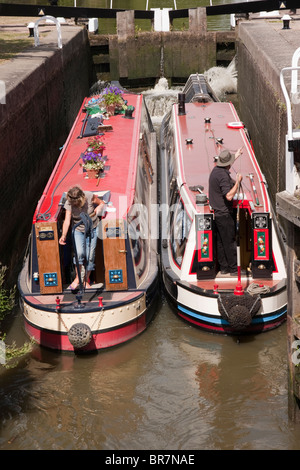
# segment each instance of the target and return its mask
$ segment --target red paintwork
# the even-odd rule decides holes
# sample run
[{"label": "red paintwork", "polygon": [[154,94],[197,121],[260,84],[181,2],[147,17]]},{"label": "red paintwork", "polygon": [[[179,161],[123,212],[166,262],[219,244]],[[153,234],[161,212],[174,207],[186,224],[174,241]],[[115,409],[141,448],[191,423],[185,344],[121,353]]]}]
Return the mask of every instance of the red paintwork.
[{"label": "red paintwork", "polygon": [[[207,103],[189,103],[185,105],[186,115],[178,115],[177,106],[174,107],[174,111],[177,115],[175,120],[178,143],[180,167],[179,171],[186,190],[191,186],[201,185],[205,187],[203,191],[208,195],[208,187],[209,175],[215,164],[214,159],[224,148],[233,153],[243,146],[243,153],[232,166],[230,171],[234,180],[238,172],[243,174],[242,186],[245,193],[245,205],[250,199],[255,201],[250,180],[247,176],[250,172],[254,174],[254,182],[261,207],[260,211],[270,211],[268,200],[264,184],[261,184],[263,177],[258,165],[250,143],[243,129],[233,129],[228,127],[226,123],[240,120],[232,103],[220,102],[209,102]],[[207,125],[204,121],[206,117],[211,117],[211,123]],[[193,144],[186,145],[186,139],[193,139]],[[217,138],[223,139],[223,144],[216,144]],[[196,208],[195,197],[191,196],[191,200]],[[209,212],[209,206],[204,206],[204,212]]]},{"label": "red paintwork", "polygon": [[[113,126],[113,131],[107,131],[103,137],[106,147],[103,154],[108,156],[107,164],[110,168],[100,180],[97,187],[97,179],[85,179],[83,171],[80,165],[81,161],[80,155],[87,149],[88,136],[80,140],[79,136],[86,113],[82,111],[83,105],[88,102],[89,98],[85,99],[75,122],[37,207],[33,220],[35,224],[37,214],[46,212],[52,206],[50,210],[51,217],[48,221],[55,220],[57,207],[63,193],[73,186],[78,185],[84,190],[93,192],[111,190],[111,200],[117,209],[113,217],[123,217],[132,203],[134,195],[138,150],[142,103],[143,95],[123,94],[124,99],[135,108],[133,115],[134,119],[125,119],[123,115],[114,115],[103,123]],[[118,195],[127,196],[127,203],[125,208],[122,204],[122,213],[118,213],[119,205]],[[53,190],[54,195],[52,200]]]},{"label": "red paintwork", "polygon": [[[98,180],[85,178],[86,173],[82,169],[82,163],[81,154],[87,150],[89,137],[79,138],[86,114],[83,110],[90,98],[84,100],[70,133],[37,206],[32,223],[45,220],[52,222],[56,222],[62,209],[59,205],[63,195],[73,186],[79,186],[85,191],[96,193],[100,191],[110,191],[110,199],[116,211],[106,213],[105,218],[124,218],[133,203],[135,192],[138,164],[141,126],[145,126],[144,121],[143,95],[124,93],[123,97],[127,104],[134,107],[133,118],[125,118],[124,114],[115,115],[103,121],[104,125],[112,126],[112,130],[104,131],[103,139],[105,146],[103,155],[107,157],[103,177]],[[120,317],[118,325],[104,330],[99,328],[92,336],[92,341],[81,351],[93,351],[111,347],[125,342],[144,332],[154,313],[147,308],[145,312],[139,316],[124,317],[123,324]],[[74,352],[74,348],[68,338],[67,332],[62,332],[35,326],[24,315],[25,327],[28,335],[32,337],[40,344],[51,349]],[[44,305],[49,314],[54,316],[71,301],[64,299],[65,291],[58,295],[24,295],[24,302],[43,312]],[[146,292],[134,290],[112,292],[104,301],[106,310],[110,308],[110,304],[129,305]],[[103,297],[96,298],[90,304],[94,311],[103,307]],[[38,215],[45,214],[44,218]]]},{"label": "red paintwork", "polygon": [[[147,325],[146,320],[146,313],[132,322],[123,326],[111,330],[98,333],[92,335],[92,339],[86,347],[80,349],[80,351],[88,352],[112,347],[125,342],[133,338],[144,331]],[[74,352],[74,348],[70,342],[66,333],[64,334],[47,330],[40,329],[29,323],[25,320],[25,327],[27,334],[35,340],[38,344],[42,344],[43,346],[51,349]]]},{"label": "red paintwork", "polygon": [[202,256],[201,250],[202,249],[198,249],[198,262],[205,261],[213,261],[213,251],[212,232],[210,231],[206,231],[200,232],[201,231],[197,232],[197,246],[200,248],[201,246],[201,235],[207,235],[208,237],[208,257]]},{"label": "red paintwork", "polygon": [[[241,334],[229,322],[222,318],[219,312],[218,301],[221,295],[231,295],[239,299],[254,281],[270,288],[274,301],[274,312],[271,305],[272,300],[263,296],[261,312],[245,330],[245,333],[258,333],[275,328],[286,320],[286,302],[283,296],[285,287],[285,272],[280,252],[278,259],[278,267],[283,274],[260,280],[253,279],[250,270],[246,276],[241,276],[241,268],[246,268],[253,257],[252,249],[253,225],[251,218],[253,213],[270,213],[270,206],[264,178],[259,167],[247,132],[243,125],[235,127],[227,124],[240,121],[232,103],[218,102],[195,102],[185,103],[185,113],[179,113],[178,105],[173,106],[170,133],[164,128],[166,136],[166,159],[171,154],[175,161],[173,166],[166,164],[165,186],[162,190],[168,191],[168,175],[176,180],[178,190],[188,215],[192,221],[197,213],[195,223],[190,225],[190,231],[184,251],[181,267],[177,265],[170,246],[168,252],[168,262],[163,260],[163,274],[167,292],[175,305],[177,314],[183,319],[191,324],[209,332],[231,334]],[[247,221],[242,220],[243,253],[245,257],[238,267],[238,279],[211,271],[207,276],[199,270],[206,270],[205,261],[211,262],[216,252],[212,250],[213,231],[195,226],[200,214],[211,216],[212,212],[209,203],[209,178],[219,155],[225,149],[235,154],[240,148],[243,152],[230,168],[231,178],[235,181],[239,172],[243,177],[237,196],[233,201],[234,207],[243,209],[242,215]],[[201,236],[206,233],[212,236],[206,241],[210,251],[205,257],[199,250]],[[198,190],[203,193],[203,204],[197,197]],[[269,240],[266,233],[265,244],[269,252]],[[273,273],[278,272],[277,263],[273,253],[274,262],[276,267]],[[276,233],[273,245],[277,248]],[[249,175],[253,176],[254,184],[250,179]],[[179,281],[173,279],[178,275]],[[210,279],[203,279],[209,275]],[[277,301],[277,292],[280,296]],[[216,262],[214,268],[218,267]]]}]

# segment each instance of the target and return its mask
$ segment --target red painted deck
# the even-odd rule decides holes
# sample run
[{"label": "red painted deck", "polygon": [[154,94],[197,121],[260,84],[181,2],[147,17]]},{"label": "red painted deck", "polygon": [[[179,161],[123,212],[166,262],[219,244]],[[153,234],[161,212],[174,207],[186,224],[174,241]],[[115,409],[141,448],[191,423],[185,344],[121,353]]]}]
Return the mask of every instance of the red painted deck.
[{"label": "red painted deck", "polygon": [[[118,211],[114,213],[114,217],[122,217],[124,213],[118,214],[119,202],[119,196],[127,196],[127,205],[122,204],[122,212],[127,210],[131,203],[134,194],[139,138],[142,102],[143,96],[123,93],[124,100],[128,100],[128,105],[134,106],[133,119],[125,119],[123,115],[116,115],[104,120],[103,124],[112,126],[114,130],[105,132],[103,138],[106,146],[103,155],[107,157],[106,165],[110,168],[104,172],[105,176],[99,180],[98,187],[96,179],[86,179],[81,166],[82,161],[80,156],[87,148],[88,137],[78,139],[86,113],[81,111],[76,119],[69,137],[66,142],[51,176],[38,205],[36,213],[43,213],[51,207],[51,216],[49,220],[54,220],[58,204],[63,193],[67,192],[69,188],[78,184],[83,190],[95,192],[109,190],[111,191],[111,200]],[[90,100],[86,97],[81,107]],[[52,197],[54,192],[53,203]]]},{"label": "red painted deck", "polygon": [[[236,180],[236,173],[240,173],[243,175],[242,186],[247,201],[252,200],[256,204],[255,198],[250,180],[248,176],[252,172],[254,176],[254,181],[260,206],[259,211],[269,210],[264,184],[260,184],[263,178],[250,144],[242,129],[232,129],[227,126],[228,123],[240,121],[232,104],[223,102],[218,103],[212,102],[207,103],[187,103],[185,106],[187,115],[177,116],[177,128],[176,130],[181,141],[181,156],[180,160],[182,164],[181,171],[182,181],[186,183],[186,188],[197,185],[202,185],[204,188],[203,192],[208,195],[208,187],[209,175],[215,164],[214,159],[222,150],[227,149],[234,154],[241,147],[243,147],[243,153],[236,161],[230,170],[232,178]],[[211,118],[211,124],[205,124],[205,118]],[[186,139],[193,139],[193,144],[186,144]],[[217,144],[217,139],[223,139],[221,144]]]},{"label": "red painted deck", "polygon": [[[237,277],[233,277],[227,276],[217,277],[211,280],[203,280],[194,282],[190,282],[190,285],[193,286],[198,287],[207,291],[212,291],[216,290],[220,293],[224,290],[228,291],[232,290],[232,291],[236,288],[237,282]],[[264,279],[259,283],[266,287],[273,288],[277,287],[281,284],[281,280]],[[251,276],[247,277],[248,276],[241,276],[240,284],[245,292],[249,285],[253,283],[253,280]]]}]

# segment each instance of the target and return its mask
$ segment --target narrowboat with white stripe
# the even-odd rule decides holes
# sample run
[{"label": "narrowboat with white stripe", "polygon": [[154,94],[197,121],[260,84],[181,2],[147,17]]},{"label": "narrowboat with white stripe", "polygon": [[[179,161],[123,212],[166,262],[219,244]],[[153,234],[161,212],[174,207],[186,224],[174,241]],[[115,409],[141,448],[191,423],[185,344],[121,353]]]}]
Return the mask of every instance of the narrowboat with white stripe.
[{"label": "narrowboat with white stripe", "polygon": [[[85,98],[70,133],[35,211],[27,250],[18,283],[23,310],[26,331],[38,344],[54,350],[72,352],[92,352],[119,345],[134,338],[145,330],[154,316],[159,283],[158,252],[158,225],[155,217],[151,216],[152,207],[157,207],[157,138],[142,94],[134,94],[118,88],[123,104],[116,112],[108,111],[103,105],[103,94]],[[99,217],[95,262],[95,266],[88,284],[84,279],[84,270],[78,262],[74,240],[74,226],[69,228],[65,245],[59,244],[66,211],[65,202],[69,189],[77,185],[85,193],[92,193],[105,203]],[[96,159],[103,163],[94,176],[90,175],[86,164],[96,151],[100,140],[102,146]],[[78,287],[74,289],[71,283],[76,274],[80,273]],[[87,237],[89,225],[80,213]]]},{"label": "narrowboat with white stripe", "polygon": [[[228,102],[219,102],[202,75],[191,75],[182,93],[178,94],[178,101],[163,119],[160,138],[160,181],[161,214],[160,227],[162,280],[167,296],[178,316],[193,325],[209,332],[236,335],[264,332],[279,326],[286,320],[287,304],[286,270],[284,259],[284,248],[271,205],[266,182],[257,162],[249,136],[232,103]],[[233,180],[238,172],[244,176],[233,202],[233,209],[236,214],[236,244],[237,272],[221,273],[216,244],[216,227],[215,214],[209,202],[209,177],[222,151],[226,149],[234,153],[243,148],[241,156],[235,160],[230,169]]]}]

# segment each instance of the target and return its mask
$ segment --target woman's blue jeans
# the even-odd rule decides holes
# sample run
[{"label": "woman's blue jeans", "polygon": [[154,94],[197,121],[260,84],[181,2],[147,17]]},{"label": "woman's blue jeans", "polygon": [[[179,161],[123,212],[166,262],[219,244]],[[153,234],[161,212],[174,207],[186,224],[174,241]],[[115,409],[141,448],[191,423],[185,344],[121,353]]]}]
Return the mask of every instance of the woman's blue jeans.
[{"label": "woman's blue jeans", "polygon": [[77,253],[79,265],[83,265],[87,264],[86,271],[91,271],[95,269],[95,261],[94,263],[95,257],[96,247],[98,236],[98,227],[92,229],[91,234],[92,232],[92,237],[86,237],[84,232],[77,231],[76,229],[74,235]]}]

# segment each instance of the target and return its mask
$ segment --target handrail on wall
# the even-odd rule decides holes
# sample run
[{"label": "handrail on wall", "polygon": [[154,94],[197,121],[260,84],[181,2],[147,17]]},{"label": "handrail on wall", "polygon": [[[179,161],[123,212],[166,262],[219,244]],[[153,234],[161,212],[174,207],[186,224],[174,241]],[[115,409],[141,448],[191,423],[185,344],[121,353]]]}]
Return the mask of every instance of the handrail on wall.
[{"label": "handrail on wall", "polygon": [[[291,93],[293,94],[297,92],[298,78],[298,71],[294,70],[293,70],[291,75],[292,79],[291,86]],[[292,66],[294,69],[298,67],[298,65],[300,54],[300,47],[294,52],[292,60]]]},{"label": "handrail on wall", "polygon": [[[287,110],[288,137],[289,141],[293,139],[293,130],[292,115],[292,111],[291,100],[289,95],[285,84],[283,75],[285,71],[291,71],[291,92],[292,100],[297,91],[298,71],[300,70],[300,66],[294,66],[290,67],[286,67],[281,70],[280,75],[280,82],[283,93],[285,98]],[[300,53],[300,47],[299,50]]]},{"label": "handrail on wall", "polygon": [[34,27],[34,33],[35,47],[39,46],[39,39],[38,26],[41,21],[49,20],[55,23],[56,25],[58,36],[58,46],[61,50],[62,46],[62,44],[61,27],[59,21],[55,17],[46,15],[40,18],[35,22]]},{"label": "handrail on wall", "polygon": [[[294,193],[296,187],[299,186],[299,173],[294,164],[294,151],[299,148],[300,134],[298,130],[293,130],[292,103],[299,106],[300,102],[298,95],[298,72],[300,68],[298,65],[300,54],[300,47],[293,53],[292,66],[283,68],[280,73],[280,83],[286,103],[287,123],[286,152],[285,168],[286,176],[285,174],[286,182],[286,191],[292,194]],[[289,93],[284,78],[284,72],[288,71],[291,72],[290,78],[291,82],[290,91],[290,95]]]}]

